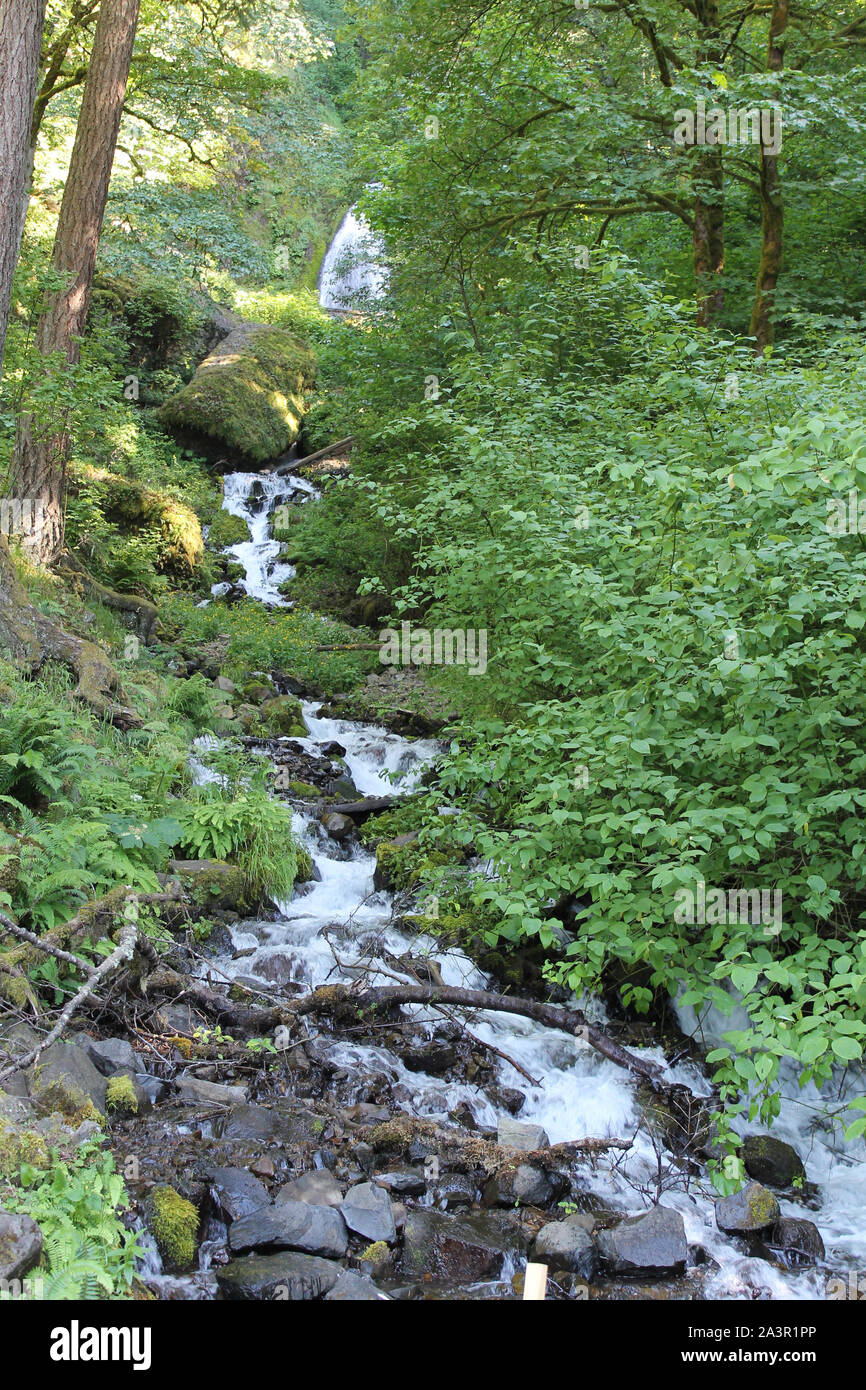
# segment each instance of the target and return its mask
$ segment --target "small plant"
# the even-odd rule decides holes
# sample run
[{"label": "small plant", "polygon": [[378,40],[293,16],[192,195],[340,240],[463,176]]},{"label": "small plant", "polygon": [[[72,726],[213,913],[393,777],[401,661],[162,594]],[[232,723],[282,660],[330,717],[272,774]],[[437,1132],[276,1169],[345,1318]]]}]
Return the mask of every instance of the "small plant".
[{"label": "small plant", "polygon": [[112,1113],[120,1115],[133,1115],[138,1113],[139,1103],[134,1084],[130,1077],[126,1075],[119,1075],[111,1078],[108,1082],[106,1090],[106,1110]]}]

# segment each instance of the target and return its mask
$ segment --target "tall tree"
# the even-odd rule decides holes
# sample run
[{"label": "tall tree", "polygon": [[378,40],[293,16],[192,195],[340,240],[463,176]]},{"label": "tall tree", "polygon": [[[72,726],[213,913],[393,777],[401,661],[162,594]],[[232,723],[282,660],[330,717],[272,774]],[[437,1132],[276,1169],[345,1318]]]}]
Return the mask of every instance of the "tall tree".
[{"label": "tall tree", "polygon": [[32,174],[31,127],[37,85],[46,0],[0,0],[0,375],[11,303],[13,276],[18,257]]},{"label": "tall tree", "polygon": [[[53,251],[53,265],[64,285],[50,297],[37,329],[37,348],[46,359],[58,355],[67,365],[77,362],[89,306],[93,277],[127,86],[141,0],[102,0]],[[24,547],[37,563],[51,563],[63,545],[63,496],[69,445],[68,431],[24,415],[19,423],[13,462],[13,496],[42,504],[43,525],[24,539]]]},{"label": "tall tree", "polygon": [[[750,324],[750,335],[754,337],[756,354],[761,357],[774,338],[773,305],[782,262],[783,230],[784,213],[776,153],[762,145],[760,151],[759,189],[762,219],[762,243],[755,297]],[[780,74],[784,66],[784,43],[788,20],[788,0],[773,0],[770,22],[767,61],[768,72]]]}]

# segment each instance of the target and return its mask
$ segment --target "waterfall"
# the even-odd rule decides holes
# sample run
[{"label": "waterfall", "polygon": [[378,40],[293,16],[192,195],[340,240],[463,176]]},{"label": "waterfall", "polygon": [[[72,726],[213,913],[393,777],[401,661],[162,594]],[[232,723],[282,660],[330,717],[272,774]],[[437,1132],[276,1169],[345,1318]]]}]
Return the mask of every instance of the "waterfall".
[{"label": "waterfall", "polygon": [[382,298],[387,288],[387,272],[382,263],[384,245],[381,238],[373,232],[363,215],[352,208],[346,215],[324,257],[319,280],[319,298],[322,308],[330,311],[343,312],[363,308],[370,301]]}]

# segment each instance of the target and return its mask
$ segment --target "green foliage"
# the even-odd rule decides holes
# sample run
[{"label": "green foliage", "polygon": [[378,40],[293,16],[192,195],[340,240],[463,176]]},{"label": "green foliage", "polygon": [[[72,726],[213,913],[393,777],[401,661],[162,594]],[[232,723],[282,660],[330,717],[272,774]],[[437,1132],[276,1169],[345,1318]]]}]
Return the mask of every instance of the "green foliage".
[{"label": "green foliage", "polygon": [[227,801],[221,788],[209,785],[198,789],[197,799],[178,806],[177,815],[181,826],[180,847],[189,858],[234,860],[242,871],[250,894],[256,898],[268,893],[276,902],[289,899],[299,871],[298,848],[292,836],[290,807],[269,797],[266,789],[252,787]]},{"label": "green foliage", "polygon": [[113,1156],[94,1144],[81,1145],[71,1158],[62,1161],[56,1154],[47,1172],[24,1163],[18,1172],[18,1185],[4,1195],[4,1208],[26,1214],[36,1221],[42,1231],[46,1268],[42,1295],[46,1300],[113,1299],[129,1298],[138,1248],[137,1239],[126,1230],[119,1216],[129,1205],[122,1177],[116,1172]]},{"label": "green foliage", "polygon": [[32,808],[64,791],[72,780],[91,764],[94,756],[93,749],[75,740],[74,725],[70,718],[59,717],[53,700],[40,689],[31,687],[23,697],[5,708],[0,726],[0,796],[5,804],[19,810],[15,803]]}]

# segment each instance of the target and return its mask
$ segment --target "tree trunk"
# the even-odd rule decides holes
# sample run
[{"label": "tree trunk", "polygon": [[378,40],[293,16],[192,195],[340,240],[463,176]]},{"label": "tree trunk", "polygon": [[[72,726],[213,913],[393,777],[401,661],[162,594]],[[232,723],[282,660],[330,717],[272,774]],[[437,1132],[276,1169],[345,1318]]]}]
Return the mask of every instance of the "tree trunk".
[{"label": "tree trunk", "polygon": [[724,293],[720,278],[724,270],[724,174],[721,150],[708,150],[699,157],[693,181],[694,201],[693,263],[698,297],[697,324],[701,327],[709,327],[723,309]]},{"label": "tree trunk", "polygon": [[[129,74],[140,4],[140,0],[102,0],[53,252],[53,267],[65,280],[65,288],[51,296],[38,326],[37,348],[44,357],[58,353],[67,365],[77,363],[88,311],[94,271]],[[60,552],[63,542],[63,499],[69,439],[67,428],[25,416],[19,423],[13,462],[13,495],[32,504],[41,503],[42,525],[21,537],[24,550],[36,563],[49,564]]]},{"label": "tree trunk", "polygon": [[46,0],[0,0],[0,378],[11,302],[13,276],[19,252],[32,174],[31,125],[37,85]]},{"label": "tree trunk", "polygon": [[[781,268],[783,245],[783,209],[776,154],[766,150],[762,144],[760,148],[759,192],[762,214],[762,243],[755,298],[750,323],[750,334],[755,340],[755,354],[761,358],[774,338],[773,308],[776,288]],[[784,36],[788,20],[788,0],[773,0],[768,49],[768,71],[781,72],[784,61]]]}]

